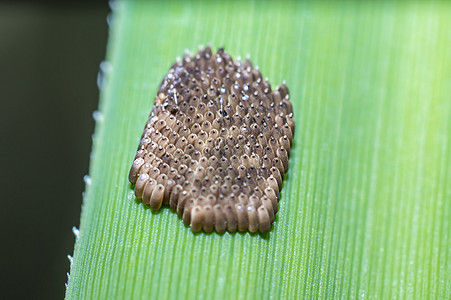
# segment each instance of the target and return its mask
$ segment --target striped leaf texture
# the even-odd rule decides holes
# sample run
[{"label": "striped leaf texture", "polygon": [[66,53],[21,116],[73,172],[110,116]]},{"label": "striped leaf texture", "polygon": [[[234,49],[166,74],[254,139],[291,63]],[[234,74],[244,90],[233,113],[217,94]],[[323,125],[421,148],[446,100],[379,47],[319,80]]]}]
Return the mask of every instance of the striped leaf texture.
[{"label": "striped leaf texture", "polygon": [[[194,299],[393,298],[446,299],[451,295],[451,4],[445,1],[421,1],[307,2],[223,1],[169,2],[126,1],[113,3],[106,63],[102,63],[101,97],[94,139],[89,179],[83,201],[81,222],[68,282],[66,299]],[[208,42],[215,51],[223,46],[233,57],[250,55],[252,62],[271,83],[277,85],[285,80],[289,88],[296,126],[290,155],[289,166],[280,195],[279,210],[269,233],[193,233],[167,205],[154,212],[135,198],[133,188],[128,181],[128,172],[159,86],[177,56],[183,57],[185,48],[193,53]]]}]

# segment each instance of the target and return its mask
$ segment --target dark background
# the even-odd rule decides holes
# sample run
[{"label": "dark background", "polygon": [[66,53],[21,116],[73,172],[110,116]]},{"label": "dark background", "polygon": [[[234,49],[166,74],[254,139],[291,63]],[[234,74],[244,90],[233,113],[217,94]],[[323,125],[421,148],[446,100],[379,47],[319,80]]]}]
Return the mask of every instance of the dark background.
[{"label": "dark background", "polygon": [[107,3],[53,3],[39,4],[32,2],[0,2],[0,94],[1,162],[0,235],[0,299],[63,299],[65,291],[66,274],[69,270],[68,254],[73,254],[74,238],[71,227],[79,225],[80,212],[84,187],[83,176],[88,173],[94,123],[92,114],[97,108],[99,95],[96,80],[100,62],[104,60],[108,33],[107,16],[110,10]]}]

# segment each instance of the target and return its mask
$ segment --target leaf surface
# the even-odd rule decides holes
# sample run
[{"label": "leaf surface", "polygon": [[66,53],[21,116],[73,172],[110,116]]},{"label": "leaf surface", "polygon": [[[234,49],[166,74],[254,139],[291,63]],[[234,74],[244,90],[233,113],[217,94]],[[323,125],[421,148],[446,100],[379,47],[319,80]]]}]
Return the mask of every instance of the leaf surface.
[{"label": "leaf surface", "polygon": [[[450,231],[451,213],[451,19],[451,4],[444,1],[394,3],[386,1],[347,2],[237,2],[233,1],[161,2],[115,2],[107,54],[109,65],[102,91],[90,170],[91,182],[84,198],[79,239],[76,243],[66,297],[100,299],[160,299],[189,298],[203,299],[322,298],[447,298],[451,293]],[[214,49],[223,46],[234,57],[248,55],[274,86],[286,80],[293,104],[296,127],[289,168],[281,194],[280,208],[270,234],[194,234],[168,206],[155,213],[136,201],[127,177],[142,131],[160,83],[177,56],[183,56],[185,47],[194,53],[198,46],[210,42]]]}]

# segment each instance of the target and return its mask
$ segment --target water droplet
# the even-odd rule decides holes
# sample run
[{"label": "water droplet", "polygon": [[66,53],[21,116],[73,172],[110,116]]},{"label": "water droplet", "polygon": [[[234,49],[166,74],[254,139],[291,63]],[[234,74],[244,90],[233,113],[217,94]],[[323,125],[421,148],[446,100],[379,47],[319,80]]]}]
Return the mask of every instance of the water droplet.
[{"label": "water droplet", "polygon": [[102,112],[96,110],[95,112],[94,110],[92,117],[93,115],[93,119],[97,122],[102,122],[104,120]]},{"label": "water droplet", "polygon": [[108,27],[110,27],[112,23],[113,18],[112,17],[112,13],[108,13],[107,18],[106,16],[106,20]]},{"label": "water droplet", "polygon": [[103,61],[100,63],[99,70],[97,76],[97,85],[100,91],[101,90],[104,88],[105,83],[105,79],[108,73],[110,73],[112,70],[112,65],[107,61]]},{"label": "water droplet", "polygon": [[112,0],[108,1],[108,4],[111,10],[114,11],[116,10],[119,4],[118,5],[118,1],[115,1]]},{"label": "water droplet", "polygon": [[83,178],[86,185],[90,186],[92,182],[92,181],[89,175],[85,175]]},{"label": "water droplet", "polygon": [[72,231],[75,237],[78,238],[79,238],[79,229],[78,228],[74,226],[72,229]]},{"label": "water droplet", "polygon": [[243,101],[248,101],[249,100],[249,96],[247,94],[243,94],[241,98]]}]

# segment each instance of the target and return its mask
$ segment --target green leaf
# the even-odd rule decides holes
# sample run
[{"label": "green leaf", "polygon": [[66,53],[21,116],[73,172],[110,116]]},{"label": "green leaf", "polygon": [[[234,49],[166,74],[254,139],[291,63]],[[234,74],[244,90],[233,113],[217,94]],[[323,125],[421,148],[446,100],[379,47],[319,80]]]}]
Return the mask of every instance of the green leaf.
[{"label": "green leaf", "polygon": [[[84,198],[79,238],[76,242],[66,297],[97,299],[163,299],[186,298],[207,299],[318,298],[448,298],[451,293],[451,32],[451,3],[444,1],[393,2],[385,1],[341,2],[211,2],[115,2],[107,58],[110,63],[102,92],[90,171],[91,181]],[[276,220],[269,235],[233,234],[193,234],[177,215],[166,207],[155,213],[135,200],[127,175],[160,82],[177,56],[210,42],[214,49],[224,46],[233,57],[249,55],[274,86],[286,80],[293,101],[296,129],[289,170],[285,179]]]}]

